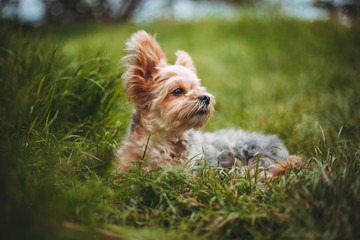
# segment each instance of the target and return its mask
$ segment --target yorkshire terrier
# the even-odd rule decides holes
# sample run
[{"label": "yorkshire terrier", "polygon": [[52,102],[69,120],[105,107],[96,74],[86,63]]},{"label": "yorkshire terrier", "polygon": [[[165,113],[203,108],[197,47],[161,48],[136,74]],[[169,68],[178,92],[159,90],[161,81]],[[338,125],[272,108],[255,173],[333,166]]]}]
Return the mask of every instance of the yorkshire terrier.
[{"label": "yorkshire terrier", "polygon": [[181,165],[195,166],[204,161],[209,166],[228,168],[235,166],[242,166],[253,172],[257,170],[264,173],[269,177],[277,175],[300,160],[298,156],[290,156],[288,151],[280,139],[275,135],[265,135],[232,129],[226,129],[213,132],[195,131],[205,125],[214,111],[215,97],[206,91],[206,87],[202,87],[192,59],[185,51],[179,50],[175,53],[177,57],[175,65],[169,65],[162,50],[155,38],[144,31],[138,31],[132,35],[126,44],[128,53],[123,59],[126,64],[126,70],[122,76],[124,88],[128,95],[129,101],[135,103],[135,108],[126,138],[117,153],[117,167],[115,172],[128,172],[133,168],[134,164],[143,163],[142,170],[147,171],[168,165],[172,166]]}]

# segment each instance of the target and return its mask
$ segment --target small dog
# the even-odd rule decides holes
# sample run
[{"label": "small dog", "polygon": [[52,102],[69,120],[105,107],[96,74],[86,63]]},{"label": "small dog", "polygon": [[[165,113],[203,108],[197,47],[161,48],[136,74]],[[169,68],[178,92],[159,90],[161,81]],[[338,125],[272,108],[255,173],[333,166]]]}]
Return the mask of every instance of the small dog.
[{"label": "small dog", "polygon": [[235,165],[247,166],[252,172],[256,170],[266,172],[267,176],[271,177],[284,171],[287,166],[296,164],[300,158],[296,156],[289,156],[288,151],[280,139],[275,135],[267,136],[260,134],[231,129],[220,130],[212,133],[199,131],[195,131],[205,125],[214,112],[215,97],[206,91],[206,88],[201,86],[193,61],[189,54],[179,49],[176,53],[177,59],[174,65],[169,65],[161,48],[155,38],[144,31],[139,31],[132,35],[126,44],[129,54],[123,58],[127,68],[122,76],[124,88],[128,95],[129,101],[134,103],[136,108],[132,115],[132,120],[129,126],[126,139],[117,153],[117,168],[114,172],[126,172],[131,170],[134,164],[143,160],[142,170],[149,171],[157,167],[165,165],[173,166],[178,164],[183,165],[196,166],[200,160],[205,160],[207,165],[228,168]]}]

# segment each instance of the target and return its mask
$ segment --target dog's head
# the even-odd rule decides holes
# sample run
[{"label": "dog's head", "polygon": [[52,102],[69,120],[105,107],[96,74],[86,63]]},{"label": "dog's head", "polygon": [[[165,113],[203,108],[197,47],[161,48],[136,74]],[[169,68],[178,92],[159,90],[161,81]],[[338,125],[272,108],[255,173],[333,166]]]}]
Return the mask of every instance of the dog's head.
[{"label": "dog's head", "polygon": [[197,129],[203,126],[211,116],[214,110],[215,100],[214,96],[206,92],[205,88],[200,86],[200,79],[197,77],[196,70],[191,57],[185,52],[180,50],[176,52],[177,59],[174,65],[169,65],[161,48],[155,38],[144,31],[140,31],[133,34],[126,44],[129,54],[122,59],[127,63],[127,69],[122,77],[125,90],[126,90],[130,101],[135,103],[137,110],[141,112],[151,123],[148,123],[152,129],[151,122],[158,128],[169,130],[179,129],[184,130],[193,128]]}]

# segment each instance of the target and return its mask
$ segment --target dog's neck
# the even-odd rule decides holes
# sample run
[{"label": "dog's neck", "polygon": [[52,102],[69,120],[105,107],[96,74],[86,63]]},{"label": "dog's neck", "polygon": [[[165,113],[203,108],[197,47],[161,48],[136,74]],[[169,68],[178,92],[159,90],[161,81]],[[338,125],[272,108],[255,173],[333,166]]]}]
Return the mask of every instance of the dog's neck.
[{"label": "dog's neck", "polygon": [[164,157],[161,161],[165,161],[169,162],[181,160],[187,160],[187,147],[186,132],[177,130],[172,131],[167,129],[156,128],[154,125],[150,126],[149,119],[146,113],[136,110],[132,116],[132,121],[129,127],[129,131],[128,140],[143,144],[132,144],[129,146],[136,146],[142,150],[144,149],[144,144],[149,138],[149,146],[148,151],[146,155],[151,159],[152,158],[157,159],[159,155],[152,156],[152,152]]},{"label": "dog's neck", "polygon": [[185,138],[186,130],[172,129],[167,128],[162,126],[156,121],[151,119],[146,111],[142,111],[136,110],[132,115],[132,121],[130,127],[130,134],[142,135],[146,137],[150,135],[152,139],[158,139],[164,141],[168,141],[173,143],[177,145],[179,141],[183,141]]}]

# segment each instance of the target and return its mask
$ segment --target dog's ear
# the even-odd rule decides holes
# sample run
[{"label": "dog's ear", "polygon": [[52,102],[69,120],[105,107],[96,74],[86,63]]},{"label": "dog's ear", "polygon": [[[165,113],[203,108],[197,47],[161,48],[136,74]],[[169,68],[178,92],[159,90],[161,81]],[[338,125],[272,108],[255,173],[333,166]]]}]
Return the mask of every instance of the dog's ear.
[{"label": "dog's ear", "polygon": [[192,59],[188,53],[184,51],[180,50],[178,50],[175,54],[177,57],[177,61],[176,59],[175,65],[181,65],[187,68],[196,74],[196,69],[195,67]]},{"label": "dog's ear", "polygon": [[127,92],[130,101],[135,103],[139,107],[147,105],[151,97],[149,91],[154,82],[154,76],[158,73],[159,69],[166,66],[167,62],[164,53],[160,47],[154,36],[149,35],[148,33],[142,30],[134,33],[126,43],[126,49],[129,53],[128,55],[122,58],[122,59],[126,64],[127,69],[122,76],[124,87]]}]

